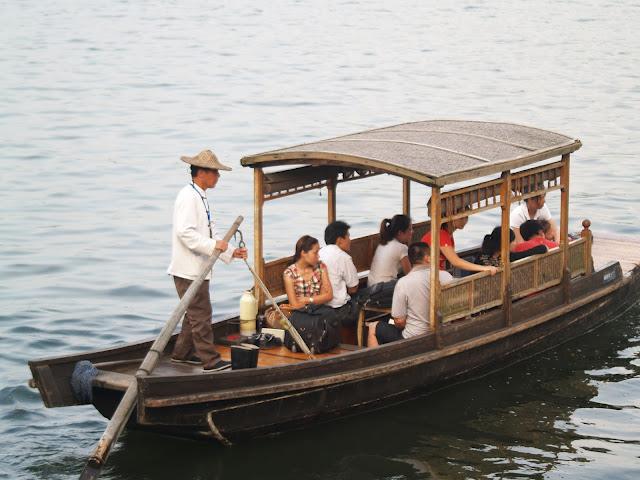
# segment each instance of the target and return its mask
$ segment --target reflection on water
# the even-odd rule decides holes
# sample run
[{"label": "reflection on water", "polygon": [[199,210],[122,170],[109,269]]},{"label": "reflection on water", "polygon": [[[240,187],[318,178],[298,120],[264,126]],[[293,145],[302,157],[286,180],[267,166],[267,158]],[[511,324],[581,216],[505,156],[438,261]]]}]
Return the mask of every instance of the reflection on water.
[{"label": "reflection on water", "polygon": [[[239,214],[245,215],[245,237],[251,239],[252,174],[238,165],[242,155],[401,122],[438,118],[513,121],[579,136],[585,146],[572,157],[571,230],[589,216],[595,231],[640,236],[637,219],[640,138],[637,117],[640,98],[638,33],[640,9],[634,2],[549,1],[505,4],[474,2],[440,3],[411,1],[395,4],[338,0],[320,3],[282,0],[262,5],[244,0],[212,6],[204,2],[116,2],[107,0],[86,6],[71,2],[4,2],[0,7],[4,25],[0,53],[0,274],[0,478],[74,478],[106,424],[90,407],[45,410],[37,394],[27,387],[26,359],[109,346],[155,335],[177,302],[167,274],[172,202],[188,176],[178,156],[210,147],[235,170],[225,174],[210,198],[220,226],[228,225]],[[638,307],[604,329],[508,369],[384,411],[227,450],[210,445],[129,431],[110,459],[107,479],[285,477],[322,478],[637,477],[640,340]],[[321,238],[326,206],[326,193],[311,192],[266,205],[266,257],[291,254],[296,237],[305,232]],[[401,208],[400,182],[387,176],[339,186],[337,215],[352,224],[354,235],[368,234]],[[214,316],[236,312],[239,296],[251,280],[246,268],[239,264],[217,267],[214,276]],[[456,239],[462,247],[474,244],[500,220],[496,211],[476,216]],[[412,217],[424,220],[428,189],[412,188]],[[557,215],[559,194],[548,195],[552,211]]]}]

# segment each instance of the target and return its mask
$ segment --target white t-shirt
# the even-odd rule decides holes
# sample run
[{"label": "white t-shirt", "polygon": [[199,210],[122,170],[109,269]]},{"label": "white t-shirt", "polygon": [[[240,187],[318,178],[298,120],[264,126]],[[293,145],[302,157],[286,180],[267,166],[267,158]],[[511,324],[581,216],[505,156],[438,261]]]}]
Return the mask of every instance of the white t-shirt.
[{"label": "white t-shirt", "polygon": [[[391,315],[395,318],[402,317],[406,317],[406,323],[405,327],[402,331],[403,338],[408,338],[427,333],[430,328],[429,316],[430,284],[430,269],[428,265],[416,265],[407,275],[398,280],[394,290]],[[453,277],[448,272],[440,270],[439,275],[440,284],[443,285],[452,281]]]},{"label": "white t-shirt", "polygon": [[350,255],[342,250],[337,245],[331,244],[320,249],[319,254],[321,260],[327,267],[330,281],[333,291],[333,299],[327,304],[333,308],[338,308],[346,304],[350,297],[347,292],[347,288],[351,288],[357,286],[359,282],[356,268]]},{"label": "white t-shirt", "polygon": [[398,273],[401,268],[401,259],[408,256],[408,246],[392,238],[386,245],[378,245],[371,263],[370,271],[368,277],[368,285],[369,287],[378,283],[394,280],[398,277]]},{"label": "white t-shirt", "polygon": [[552,217],[549,208],[545,203],[542,208],[537,210],[533,218],[530,217],[526,203],[527,202],[523,202],[513,210],[510,215],[510,228],[519,228],[525,221],[530,220],[545,220],[549,221]]}]

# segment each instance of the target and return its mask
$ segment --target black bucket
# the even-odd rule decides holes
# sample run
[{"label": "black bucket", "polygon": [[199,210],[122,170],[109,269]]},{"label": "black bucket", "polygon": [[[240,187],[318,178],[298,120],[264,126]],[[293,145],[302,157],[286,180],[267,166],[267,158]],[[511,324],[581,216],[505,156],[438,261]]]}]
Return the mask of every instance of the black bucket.
[{"label": "black bucket", "polygon": [[255,345],[244,343],[231,346],[231,360],[232,370],[252,368],[256,368],[258,363],[259,347]]}]

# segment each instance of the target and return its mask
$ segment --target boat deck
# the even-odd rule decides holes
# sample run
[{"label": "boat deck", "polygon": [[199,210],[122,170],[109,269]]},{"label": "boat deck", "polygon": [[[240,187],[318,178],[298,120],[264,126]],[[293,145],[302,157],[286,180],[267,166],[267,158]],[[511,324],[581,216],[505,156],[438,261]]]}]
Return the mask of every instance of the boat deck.
[{"label": "boat deck", "polygon": [[634,267],[640,264],[640,238],[626,237],[602,236],[594,234],[592,249],[592,255],[595,270],[599,270],[607,264],[611,262],[619,261],[623,272],[626,275],[630,274]]},{"label": "boat deck", "polygon": [[[102,386],[124,390],[128,385],[132,377],[143,360],[142,358],[101,363],[95,365],[100,371],[93,385]],[[258,361],[258,367],[270,367],[298,363],[306,361],[307,355],[303,353],[294,353],[283,346],[274,348],[260,350]],[[171,362],[169,355],[163,355],[151,375],[165,377],[170,376],[203,374],[202,365],[183,364]],[[342,344],[328,353],[314,355],[316,359],[327,358],[359,349],[358,346]],[[223,360],[230,361],[230,347],[216,344],[216,348]]]}]

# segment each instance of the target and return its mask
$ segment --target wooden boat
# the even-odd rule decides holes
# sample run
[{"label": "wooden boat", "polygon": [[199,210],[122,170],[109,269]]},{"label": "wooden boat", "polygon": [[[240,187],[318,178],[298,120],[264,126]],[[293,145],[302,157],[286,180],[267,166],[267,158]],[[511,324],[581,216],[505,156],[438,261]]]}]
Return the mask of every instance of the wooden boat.
[{"label": "wooden boat", "polygon": [[[415,182],[431,187],[430,221],[415,224],[416,240],[429,228],[436,239],[442,222],[500,207],[503,230],[503,259],[508,259],[508,228],[511,203],[554,190],[561,191],[560,248],[512,263],[506,261],[495,277],[481,272],[441,287],[433,270],[430,306],[431,330],[428,334],[369,349],[363,346],[359,332],[345,331],[341,346],[310,361],[306,355],[279,348],[260,351],[258,368],[203,374],[200,368],[168,362],[175,335],[158,366],[150,375],[139,379],[137,407],[128,425],[182,436],[211,438],[227,446],[244,438],[275,433],[317,422],[366,411],[406,399],[560,344],[599,326],[618,315],[637,300],[640,287],[640,242],[592,236],[587,220],[580,239],[569,241],[569,182],[570,154],[581,147],[580,141],[552,132],[514,124],[461,121],[426,121],[389,127],[244,157],[241,165],[254,168],[254,265],[274,295],[283,295],[282,273],[290,258],[263,262],[263,203],[312,189],[328,189],[328,222],[336,218],[336,185],[386,173],[403,178],[403,212],[409,213],[410,185]],[[93,381],[93,406],[109,419],[152,341],[142,342],[80,354],[29,361],[33,379],[47,407],[79,405],[69,385],[75,363],[89,359],[100,371]],[[375,234],[352,241],[352,256],[359,272],[365,278],[378,239]],[[238,332],[238,322],[233,318],[214,324],[215,338]],[[436,240],[431,253],[432,265],[436,265],[440,250]],[[229,357],[229,346],[217,345],[224,359]]]}]

